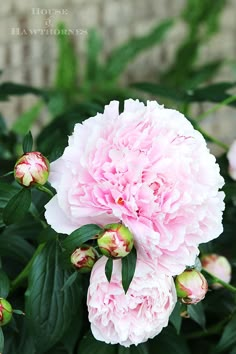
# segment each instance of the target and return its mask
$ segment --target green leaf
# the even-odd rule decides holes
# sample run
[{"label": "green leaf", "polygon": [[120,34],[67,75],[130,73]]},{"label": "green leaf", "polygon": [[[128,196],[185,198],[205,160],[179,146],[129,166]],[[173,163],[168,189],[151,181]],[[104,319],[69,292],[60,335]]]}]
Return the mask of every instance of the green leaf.
[{"label": "green leaf", "polygon": [[129,63],[139,54],[144,51],[159,43],[164,39],[167,32],[172,26],[175,22],[171,19],[168,19],[159,24],[152,30],[146,35],[138,38],[132,39],[123,45],[115,49],[112,53],[106,64],[105,70],[105,74],[109,80],[114,79],[118,77]]},{"label": "green leaf", "polygon": [[83,329],[84,325],[84,318],[83,316],[79,316],[79,318],[77,313],[75,313],[73,317],[73,318],[72,322],[70,326],[67,330],[60,342],[63,343],[64,346],[68,353],[69,354],[74,354],[76,345],[78,343],[78,339],[82,329]]},{"label": "green leaf", "polygon": [[102,46],[102,42],[100,37],[96,31],[94,30],[90,30],[88,35],[87,46],[87,53],[86,57],[87,61],[86,66],[86,79],[88,80],[95,81],[100,73],[99,60],[99,56]]},{"label": "green leaf", "polygon": [[106,263],[105,270],[105,274],[107,278],[108,282],[110,282],[112,274],[113,266],[113,260],[112,258],[108,258]]},{"label": "green leaf", "polygon": [[118,353],[116,354],[149,354],[149,351],[146,343],[142,343],[137,346],[132,345],[129,347],[124,347],[120,345],[118,347]]},{"label": "green leaf", "polygon": [[2,354],[4,349],[4,337],[3,332],[1,326],[0,329],[0,353]]},{"label": "green leaf", "polygon": [[87,224],[89,225],[85,225],[74,231],[68,236],[63,240],[61,244],[64,249],[69,253],[73,252],[76,248],[81,246],[81,245],[89,240],[93,239],[98,234],[103,230],[98,226],[94,224]]},{"label": "green leaf", "polygon": [[19,262],[24,265],[30,260],[34,252],[35,248],[23,238],[18,237],[18,235],[10,235],[10,237],[7,237],[7,234],[1,232],[0,237],[0,255],[9,259],[13,259]]},{"label": "green leaf", "polygon": [[188,305],[187,310],[188,310],[188,314],[192,320],[199,324],[203,329],[205,329],[206,323],[206,318],[203,305],[202,302],[197,303],[199,304],[193,305]]},{"label": "green leaf", "polygon": [[65,90],[72,91],[75,89],[77,80],[77,56],[75,50],[71,41],[71,37],[63,34],[67,29],[64,23],[60,22],[57,26],[57,30],[59,30],[61,34],[57,35],[58,53],[58,58],[57,63],[56,74],[55,87],[60,91]]},{"label": "green leaf", "polygon": [[78,348],[77,353],[78,354],[116,354],[117,350],[117,346],[115,345],[110,345],[100,341],[97,341],[90,332],[84,336],[81,341]]},{"label": "green leaf", "polygon": [[149,343],[150,353],[167,354],[190,354],[190,352],[185,340],[183,336],[178,336],[175,330],[172,326],[168,326],[168,327],[163,329],[162,332],[153,339],[149,341]]},{"label": "green leaf", "polygon": [[8,298],[7,297],[9,293],[10,287],[10,282],[8,277],[6,273],[1,269],[0,270],[0,297],[4,298]]},{"label": "green leaf", "polygon": [[182,321],[182,317],[180,316],[181,310],[181,303],[178,301],[176,304],[174,309],[171,314],[170,319],[169,319],[171,323],[172,323],[176,330],[178,335],[180,333]]},{"label": "green leaf", "polygon": [[13,312],[14,314],[21,315],[25,315],[25,314],[22,310],[16,309],[14,309]]},{"label": "green leaf", "polygon": [[61,268],[59,260],[59,247],[55,240],[47,243],[40,253],[38,254],[33,263],[29,277],[29,282],[28,289],[26,293],[26,314],[29,327],[35,341],[36,348],[40,353],[44,353],[56,344],[63,336],[71,325],[74,313],[80,316],[81,296],[81,286],[79,282],[75,282],[69,287],[63,291],[60,291],[71,274],[71,272],[66,271]]},{"label": "green leaf", "polygon": [[219,341],[214,350],[214,353],[220,353],[230,349],[232,346],[236,344],[236,335],[235,337],[236,329],[236,313],[235,313],[232,318],[225,327],[222,335]]},{"label": "green leaf", "polygon": [[137,253],[135,248],[132,249],[132,250],[126,257],[122,258],[122,285],[125,292],[126,293],[133,278],[135,272],[137,257]]},{"label": "green leaf", "polygon": [[[221,102],[232,96],[226,92],[236,86],[236,82],[227,83],[223,83],[225,82],[214,84],[197,89],[193,90],[183,90],[152,83],[142,83],[135,83],[130,86],[142,91],[155,95],[181,102]],[[236,102],[234,101],[228,104],[236,107]]]},{"label": "green leaf", "polygon": [[45,94],[45,92],[36,88],[33,87],[20,84],[18,84],[10,82],[5,82],[0,85],[0,96],[1,96],[5,97],[13,95],[19,95],[32,94],[42,96],[46,95]]},{"label": "green leaf", "polygon": [[146,82],[142,82],[138,83],[134,83],[130,86],[138,90],[146,92],[150,94],[159,96],[167,98],[176,101],[187,101],[186,93],[180,90],[178,90],[174,88],[163,85]]},{"label": "green leaf", "polygon": [[[21,114],[14,123],[11,129],[14,132],[17,134],[24,135],[31,129],[34,122],[38,119],[40,112],[42,109],[44,104],[40,101],[34,105],[28,110]],[[29,150],[25,152],[32,151],[30,150]]]},{"label": "green leaf", "polygon": [[66,289],[69,288],[76,280],[78,276],[78,272],[75,272],[71,274],[66,281],[61,290],[62,291],[68,290]]},{"label": "green leaf", "polygon": [[52,240],[56,240],[58,236],[58,234],[49,226],[45,228],[44,228],[40,234],[39,234],[37,239],[39,243],[44,243]]},{"label": "green leaf", "polygon": [[11,198],[7,204],[3,212],[3,219],[6,225],[12,224],[17,222],[23,219],[28,211],[31,203],[31,190],[26,188],[22,188],[19,193],[18,193]]},{"label": "green leaf", "polygon": [[24,138],[22,146],[23,146],[23,152],[25,153],[30,152],[32,151],[33,143],[33,138],[31,132],[32,131],[29,131]]}]

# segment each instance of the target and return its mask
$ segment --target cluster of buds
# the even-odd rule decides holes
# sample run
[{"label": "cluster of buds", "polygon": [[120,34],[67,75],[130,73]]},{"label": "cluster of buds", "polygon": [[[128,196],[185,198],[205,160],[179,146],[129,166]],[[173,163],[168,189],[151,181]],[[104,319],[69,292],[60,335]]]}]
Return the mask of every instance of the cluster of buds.
[{"label": "cluster of buds", "polygon": [[[208,284],[205,278],[201,272],[195,269],[187,269],[181,274],[176,277],[175,282],[176,289],[177,295],[184,304],[195,304],[203,300],[208,290]],[[231,268],[230,264],[226,258],[222,256],[215,254],[210,254],[208,255],[204,255],[201,259],[201,265],[204,271],[205,270],[211,275],[226,283],[229,283],[231,278]],[[212,289],[217,289],[223,286],[217,282],[211,284]]]},{"label": "cluster of buds", "polygon": [[28,152],[19,158],[15,165],[14,170],[14,177],[18,183],[25,187],[30,187],[34,185],[43,185],[47,182],[49,174],[49,163],[46,157],[45,157],[39,152]]},{"label": "cluster of buds", "polygon": [[[111,224],[105,226],[103,232],[98,236],[97,241],[98,246],[101,253],[107,257],[116,259],[124,257],[128,255],[132,249],[134,244],[133,236],[129,229],[123,225],[119,223]],[[84,245],[78,248],[72,253],[71,258],[71,262],[80,272],[85,273],[90,271],[97,260],[98,254],[92,246]]]},{"label": "cluster of buds", "polygon": [[13,311],[12,308],[11,304],[6,300],[4,298],[0,298],[0,326],[3,326],[7,324],[11,320]]}]

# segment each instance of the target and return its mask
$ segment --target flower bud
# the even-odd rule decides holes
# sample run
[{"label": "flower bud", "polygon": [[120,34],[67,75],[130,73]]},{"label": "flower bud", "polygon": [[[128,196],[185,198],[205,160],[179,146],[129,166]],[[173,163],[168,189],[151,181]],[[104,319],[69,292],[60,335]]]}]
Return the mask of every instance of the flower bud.
[{"label": "flower bud", "polygon": [[[222,256],[215,254],[210,254],[208,255],[204,255],[201,259],[202,267],[207,271],[216,277],[222,280],[227,283],[229,283],[231,279],[231,266],[227,259],[223,256]],[[215,283],[210,286],[215,289],[222,287],[222,285],[218,283]]]},{"label": "flower bud", "polygon": [[101,253],[108,257],[115,258],[120,258],[124,257],[128,255],[132,249],[134,243],[132,234],[127,227],[119,223],[114,224],[109,224],[104,227],[105,231],[102,234],[97,240]]},{"label": "flower bud", "polygon": [[6,324],[11,320],[12,316],[12,307],[10,303],[6,300],[4,298],[0,298],[0,326],[4,326]]},{"label": "flower bud", "polygon": [[229,163],[229,173],[230,177],[234,180],[236,180],[236,140],[235,140],[230,147],[229,152],[228,150],[227,156]]},{"label": "flower bud", "polygon": [[203,300],[208,289],[208,285],[206,280],[204,276],[198,271],[194,269],[190,269],[186,270],[181,274],[176,277],[175,282],[177,294],[178,297],[181,298],[181,301],[186,304],[195,304]]},{"label": "flower bud", "polygon": [[46,157],[45,157],[39,152],[28,152],[23,155],[16,163],[14,169],[14,175],[17,182],[25,187],[29,187],[33,185],[44,185],[47,181],[49,173],[49,163]]},{"label": "flower bud", "polygon": [[71,258],[71,262],[81,273],[85,273],[90,272],[95,263],[97,259],[97,254],[93,247],[91,247],[87,245],[83,245],[82,247],[78,248],[72,253]]}]

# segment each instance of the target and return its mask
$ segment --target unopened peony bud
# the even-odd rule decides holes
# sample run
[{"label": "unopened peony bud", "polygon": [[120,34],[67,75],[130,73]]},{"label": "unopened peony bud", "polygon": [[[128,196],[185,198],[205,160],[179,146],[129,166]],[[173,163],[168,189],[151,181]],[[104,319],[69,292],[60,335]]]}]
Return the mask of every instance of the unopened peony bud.
[{"label": "unopened peony bud", "polygon": [[229,152],[228,150],[227,156],[229,163],[229,175],[230,175],[232,179],[236,180],[236,140],[235,140],[230,147]]},{"label": "unopened peony bud", "polygon": [[39,152],[28,152],[23,155],[16,163],[14,169],[14,175],[17,182],[25,187],[29,187],[33,185],[44,185],[47,181],[49,173],[49,163],[46,157],[45,157]]},{"label": "unopened peony bud", "polygon": [[6,324],[11,320],[12,316],[12,307],[10,303],[6,300],[4,298],[0,298],[0,326],[4,326]]},{"label": "unopened peony bud", "polygon": [[85,245],[79,248],[78,248],[72,253],[71,258],[71,262],[81,273],[85,273],[90,272],[95,263],[97,259],[97,254],[93,247],[92,247]]},{"label": "unopened peony bud", "polygon": [[[222,256],[215,254],[210,254],[208,255],[204,255],[201,259],[202,267],[207,271],[216,277],[222,280],[227,283],[229,283],[231,279],[231,266],[227,259],[223,256]],[[210,286],[215,289],[222,287],[222,285],[218,283],[215,283]]]},{"label": "unopened peony bud", "polygon": [[198,271],[194,269],[188,269],[190,270],[186,270],[181,274],[176,277],[175,282],[176,287],[177,295],[181,300],[183,303],[188,304],[195,304],[203,300],[208,289],[208,285],[206,280],[204,276]]},{"label": "unopened peony bud", "polygon": [[105,230],[101,236],[97,240],[100,250],[105,256],[113,258],[121,258],[127,256],[133,248],[134,241],[133,243],[133,236],[127,227],[119,223],[115,224],[109,224],[104,227]]}]

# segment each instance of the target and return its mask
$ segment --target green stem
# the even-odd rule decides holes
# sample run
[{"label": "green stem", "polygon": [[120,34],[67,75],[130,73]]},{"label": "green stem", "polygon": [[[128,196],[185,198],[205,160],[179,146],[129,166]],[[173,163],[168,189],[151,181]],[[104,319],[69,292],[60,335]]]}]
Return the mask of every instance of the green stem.
[{"label": "green stem", "polygon": [[48,194],[52,197],[54,197],[54,195],[52,191],[46,187],[44,186],[38,185],[35,187],[39,190],[44,192]]},{"label": "green stem", "polygon": [[197,117],[196,118],[197,121],[200,122],[206,118],[209,115],[216,112],[217,111],[222,107],[231,103],[235,101],[236,101],[236,95],[234,95],[227,98],[218,104],[214,106],[205,112],[201,114]]},{"label": "green stem", "polygon": [[184,337],[187,339],[195,339],[201,337],[205,337],[220,333],[222,332],[222,330],[227,322],[230,320],[231,316],[230,316],[219,322],[219,323],[212,326],[205,330],[200,330],[189,334]]},{"label": "green stem", "polygon": [[229,148],[229,146],[220,141],[216,138],[212,136],[206,132],[200,127],[198,126],[197,128],[200,133],[207,139],[211,142],[214,143],[222,148],[227,151]]},{"label": "green stem", "polygon": [[214,283],[218,283],[222,285],[225,288],[231,291],[232,292],[236,292],[236,287],[233,286],[225,282],[219,278],[210,273],[204,269],[202,269],[202,273],[208,276],[212,279]]},{"label": "green stem", "polygon": [[31,267],[36,257],[42,250],[45,244],[43,243],[38,246],[33,256],[25,267],[11,283],[11,292],[12,292],[21,285],[24,280],[28,277]]}]

